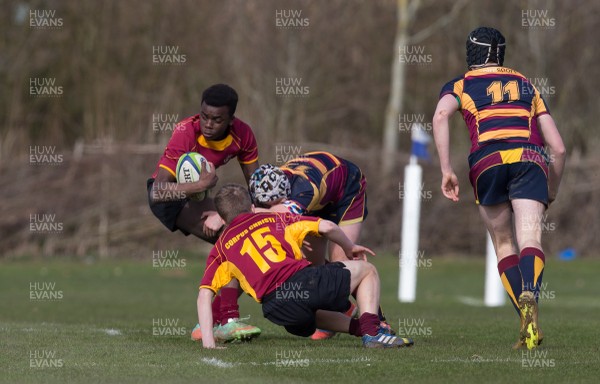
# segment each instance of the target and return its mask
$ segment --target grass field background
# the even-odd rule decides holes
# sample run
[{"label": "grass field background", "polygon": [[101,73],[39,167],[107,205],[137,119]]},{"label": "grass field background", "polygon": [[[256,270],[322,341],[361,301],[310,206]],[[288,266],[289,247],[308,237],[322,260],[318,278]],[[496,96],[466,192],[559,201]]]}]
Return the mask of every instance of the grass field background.
[{"label": "grass field background", "polygon": [[[195,303],[198,281],[203,270],[203,259],[190,254],[182,268],[159,268],[142,261],[87,263],[64,261],[0,262],[0,382],[82,382],[202,382],[254,383],[357,382],[441,382],[445,383],[532,382],[546,383],[579,382],[597,382],[600,374],[600,320],[600,280],[597,276],[600,262],[595,260],[550,261],[544,276],[546,293],[541,302],[540,324],[546,336],[543,346],[534,352],[512,351],[511,346],[517,339],[518,319],[509,303],[500,308],[479,307],[483,294],[484,260],[462,259],[432,259],[429,267],[419,269],[418,300],[412,305],[397,302],[397,258],[390,255],[374,258],[382,279],[382,305],[391,324],[412,334],[415,341],[414,348],[395,350],[364,350],[359,339],[344,334],[320,343],[292,336],[263,318],[259,306],[245,295],[240,298],[241,315],[251,315],[251,323],[264,329],[261,337],[249,343],[230,345],[224,350],[205,350],[189,339],[189,333],[196,322]],[[296,366],[288,368],[291,359]]]}]

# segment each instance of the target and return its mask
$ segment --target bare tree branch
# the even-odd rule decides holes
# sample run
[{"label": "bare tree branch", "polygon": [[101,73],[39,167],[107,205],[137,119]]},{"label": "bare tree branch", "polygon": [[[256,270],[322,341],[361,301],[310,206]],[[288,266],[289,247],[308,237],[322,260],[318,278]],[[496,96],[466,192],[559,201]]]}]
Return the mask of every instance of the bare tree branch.
[{"label": "bare tree branch", "polygon": [[417,33],[409,37],[409,43],[416,44],[424,40],[433,34],[441,28],[451,23],[458,15],[462,8],[468,4],[468,0],[458,0],[453,4],[451,11],[447,14],[439,18],[434,22],[427,27],[423,29]]}]

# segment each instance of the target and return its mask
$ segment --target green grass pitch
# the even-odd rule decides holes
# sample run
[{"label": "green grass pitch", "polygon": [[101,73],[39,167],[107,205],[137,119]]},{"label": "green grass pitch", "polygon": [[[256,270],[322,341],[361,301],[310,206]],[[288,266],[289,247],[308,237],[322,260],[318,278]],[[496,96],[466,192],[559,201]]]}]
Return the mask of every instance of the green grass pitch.
[{"label": "green grass pitch", "polygon": [[428,267],[419,269],[418,299],[415,304],[402,304],[397,301],[397,258],[387,254],[373,258],[382,278],[382,305],[391,324],[411,334],[416,342],[414,348],[395,350],[366,350],[361,347],[360,339],[345,335],[318,342],[292,336],[263,318],[259,306],[244,294],[240,300],[242,315],[252,315],[250,322],[264,329],[261,337],[249,343],[229,345],[225,350],[205,350],[189,339],[189,333],[196,322],[195,303],[198,282],[203,269],[203,261],[196,255],[188,255],[182,268],[156,268],[150,262],[106,262],[91,264],[64,261],[0,262],[0,382],[101,383],[195,382],[200,383],[299,383],[320,382],[343,383],[416,383],[597,382],[600,372],[599,341],[600,297],[599,260],[550,261],[544,276],[545,294],[541,301],[540,324],[545,334],[544,344],[534,352],[510,350],[517,337],[518,319],[509,303],[500,308],[485,308],[476,305],[483,296],[484,260],[460,260],[432,259]]}]

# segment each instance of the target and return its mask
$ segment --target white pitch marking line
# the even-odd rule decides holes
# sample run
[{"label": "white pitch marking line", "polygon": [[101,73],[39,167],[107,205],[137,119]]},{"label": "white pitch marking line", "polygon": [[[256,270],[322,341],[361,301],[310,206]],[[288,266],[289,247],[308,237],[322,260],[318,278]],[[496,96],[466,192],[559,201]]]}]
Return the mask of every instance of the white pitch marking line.
[{"label": "white pitch marking line", "polygon": [[102,331],[108,335],[111,336],[115,336],[122,335],[122,333],[120,330],[111,328],[109,329],[103,329]]},{"label": "white pitch marking line", "polygon": [[231,362],[226,362],[216,358],[202,358],[202,362],[203,362],[209,365],[215,366],[221,368],[231,368],[239,364],[229,363]]}]

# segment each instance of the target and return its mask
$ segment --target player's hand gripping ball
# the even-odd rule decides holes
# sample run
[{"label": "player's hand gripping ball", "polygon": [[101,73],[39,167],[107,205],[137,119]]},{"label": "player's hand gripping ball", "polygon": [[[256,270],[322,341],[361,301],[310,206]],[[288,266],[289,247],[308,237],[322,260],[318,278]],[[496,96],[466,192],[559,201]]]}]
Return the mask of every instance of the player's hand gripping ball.
[{"label": "player's hand gripping ball", "polygon": [[[200,181],[200,176],[202,172],[202,163],[206,164],[206,169],[210,172],[210,166],[205,157],[198,153],[194,152],[189,152],[182,155],[179,159],[176,168],[176,178],[178,183],[188,183]],[[198,201],[204,200],[208,194],[208,190],[197,193],[190,196],[190,199]]]}]

